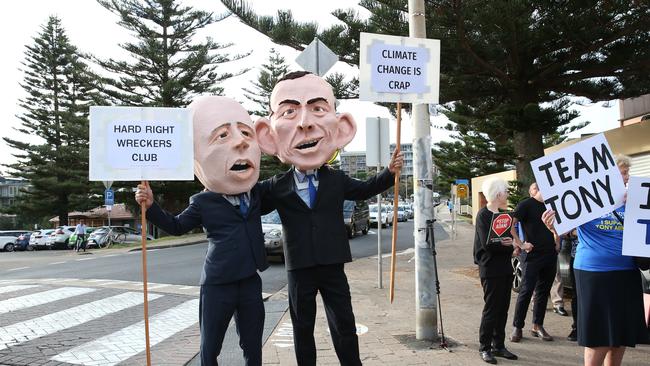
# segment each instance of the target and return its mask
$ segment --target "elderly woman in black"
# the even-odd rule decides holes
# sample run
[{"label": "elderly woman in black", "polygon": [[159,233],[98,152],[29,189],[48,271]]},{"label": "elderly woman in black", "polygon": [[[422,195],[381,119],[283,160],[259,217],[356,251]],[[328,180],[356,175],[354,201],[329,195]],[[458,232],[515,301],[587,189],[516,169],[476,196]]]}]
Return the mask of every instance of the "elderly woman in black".
[{"label": "elderly woman in black", "polygon": [[513,254],[513,241],[511,237],[505,237],[499,242],[487,244],[493,213],[497,213],[507,206],[508,185],[504,180],[496,178],[488,180],[483,184],[483,193],[488,201],[487,206],[478,211],[476,222],[476,227],[474,243],[474,261],[479,267],[479,273],[484,295],[485,304],[483,309],[479,331],[480,355],[483,361],[493,364],[497,363],[495,356],[512,360],[516,360],[517,356],[507,350],[504,345],[505,337],[505,329],[511,296],[511,288],[513,277],[511,258]]}]

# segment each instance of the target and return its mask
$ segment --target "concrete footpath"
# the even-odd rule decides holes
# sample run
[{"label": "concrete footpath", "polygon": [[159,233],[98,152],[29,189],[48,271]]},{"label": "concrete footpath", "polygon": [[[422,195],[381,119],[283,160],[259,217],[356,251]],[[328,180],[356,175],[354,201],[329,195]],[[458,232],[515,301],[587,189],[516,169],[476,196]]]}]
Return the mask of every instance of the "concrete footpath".
[{"label": "concrete footpath", "polygon": [[[359,337],[361,360],[366,365],[485,365],[478,355],[478,330],[483,303],[482,294],[477,268],[473,263],[472,252],[474,229],[471,223],[463,222],[457,224],[457,236],[436,243],[438,258],[444,331],[449,345],[449,351],[440,348],[438,341],[433,342],[419,341],[415,339],[414,259],[412,249],[397,255],[395,294],[394,304],[390,304],[388,297],[389,266],[390,257],[384,258],[384,289],[377,289],[377,257],[360,259],[346,265],[346,271],[350,284]],[[529,335],[532,313],[527,317],[523,340],[519,343],[506,342],[506,347],[520,357],[516,362],[498,358],[499,364],[523,365],[578,365],[583,363],[583,349],[575,343],[566,340],[571,324],[571,317],[563,317],[553,313],[550,304],[546,314],[545,329],[556,338],[553,342],[545,342]],[[295,365],[290,315],[286,312],[264,345],[264,365]],[[318,295],[318,309],[315,333],[318,356],[318,365],[339,365],[333,348],[321,300]],[[624,365],[650,365],[650,346],[638,346],[625,352]],[[439,207],[438,222],[449,232],[449,212],[445,207]],[[516,296],[513,292],[506,334],[510,334]],[[286,289],[272,296],[271,300],[286,299]],[[570,311],[570,305],[567,299],[566,308]]]}]

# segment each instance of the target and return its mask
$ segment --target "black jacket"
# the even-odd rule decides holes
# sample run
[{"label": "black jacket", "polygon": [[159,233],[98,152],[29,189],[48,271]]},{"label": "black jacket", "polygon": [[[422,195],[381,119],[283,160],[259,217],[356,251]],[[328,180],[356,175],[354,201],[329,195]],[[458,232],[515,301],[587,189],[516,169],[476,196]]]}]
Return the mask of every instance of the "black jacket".
[{"label": "black jacket", "polygon": [[275,176],[261,183],[263,192],[263,213],[276,208],[281,218],[283,228],[284,250],[287,270],[291,270],[323,265],[344,263],[352,261],[346,229],[343,218],[343,200],[363,200],[374,196],[393,186],[395,176],[385,169],[380,174],[365,181],[350,178],[343,172],[324,165],[318,171],[319,186],[314,208],[309,208],[295,190],[293,168],[286,172]]},{"label": "black jacket", "polygon": [[505,246],[498,243],[487,244],[487,240],[489,235],[491,222],[493,214],[487,207],[482,207],[477,214],[473,252],[474,256],[474,261],[479,267],[479,274],[480,278],[484,278],[504,276],[509,276],[513,275],[513,268],[511,263],[511,259],[513,251],[513,246]]},{"label": "black jacket", "polygon": [[147,210],[147,219],[161,229],[172,235],[181,235],[201,225],[207,233],[209,244],[201,277],[200,284],[221,284],[233,282],[254,275],[257,270],[263,271],[268,267],[264,246],[264,238],[260,218],[260,194],[258,184],[251,191],[249,210],[246,217],[242,216],[238,208],[234,206],[220,194],[208,191],[199,193],[190,197],[190,205],[179,215],[175,216],[163,210],[155,203]]}]

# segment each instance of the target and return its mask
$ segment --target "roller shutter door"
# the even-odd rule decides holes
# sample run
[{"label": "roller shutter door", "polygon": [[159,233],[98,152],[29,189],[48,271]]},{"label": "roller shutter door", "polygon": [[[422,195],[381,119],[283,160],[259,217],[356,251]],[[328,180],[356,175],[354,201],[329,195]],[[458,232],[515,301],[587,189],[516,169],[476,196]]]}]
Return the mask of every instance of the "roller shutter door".
[{"label": "roller shutter door", "polygon": [[650,152],[639,154],[630,157],[631,159],[631,165],[629,174],[632,176],[650,177]]}]

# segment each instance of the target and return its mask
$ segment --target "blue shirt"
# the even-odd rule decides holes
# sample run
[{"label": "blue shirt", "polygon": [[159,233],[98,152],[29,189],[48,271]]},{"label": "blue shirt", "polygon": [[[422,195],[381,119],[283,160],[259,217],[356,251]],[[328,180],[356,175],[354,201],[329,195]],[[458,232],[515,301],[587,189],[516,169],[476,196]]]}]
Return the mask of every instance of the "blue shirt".
[{"label": "blue shirt", "polygon": [[298,169],[294,169],[294,185],[296,192],[299,196],[305,203],[310,208],[310,200],[307,175],[312,174],[314,175],[312,182],[317,191],[319,186],[318,179],[317,170],[309,170],[305,173],[300,172]]},{"label": "blue shirt", "polygon": [[[575,258],[574,268],[585,271],[600,272],[610,271],[629,270],[636,268],[633,257],[622,255],[623,225],[613,213],[609,213],[584,224],[578,227],[578,245]],[[623,205],[615,210],[624,221],[625,214],[625,206]]]}]

